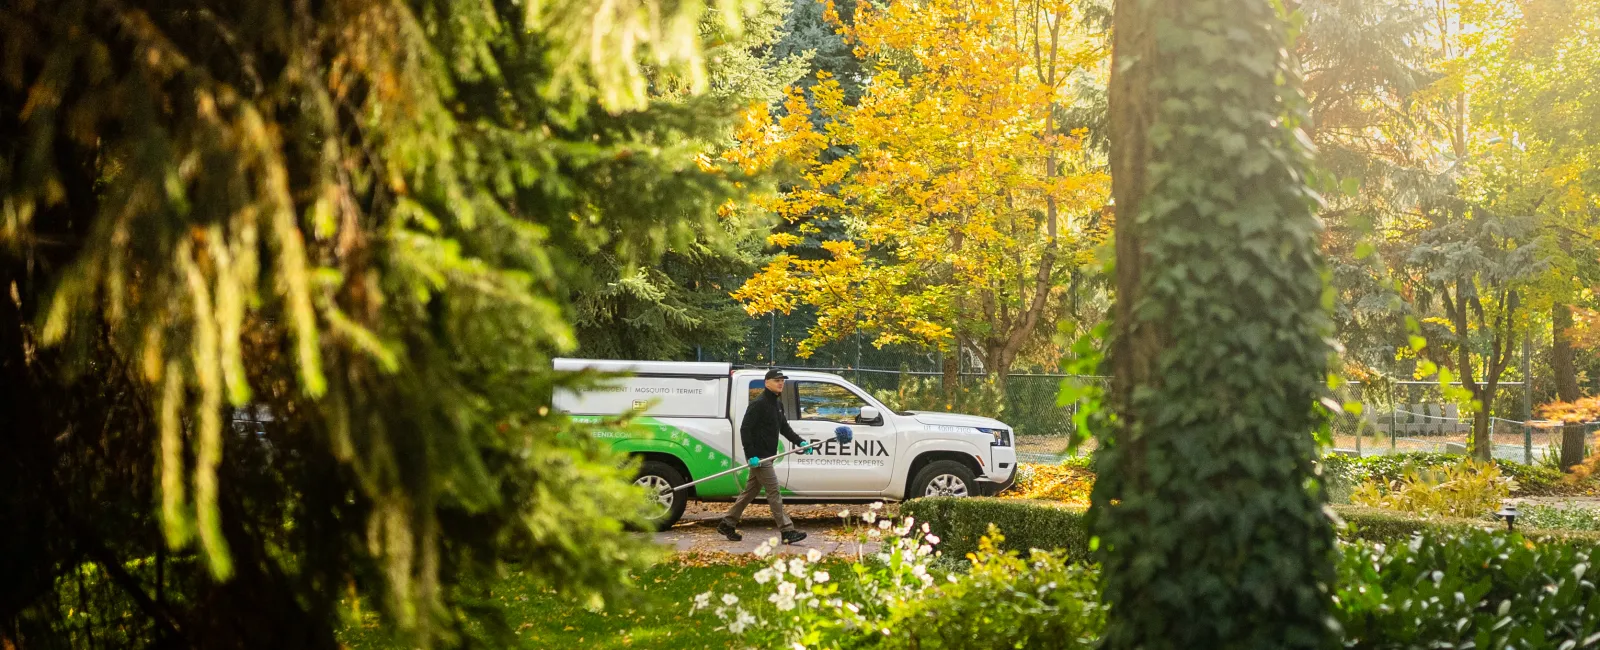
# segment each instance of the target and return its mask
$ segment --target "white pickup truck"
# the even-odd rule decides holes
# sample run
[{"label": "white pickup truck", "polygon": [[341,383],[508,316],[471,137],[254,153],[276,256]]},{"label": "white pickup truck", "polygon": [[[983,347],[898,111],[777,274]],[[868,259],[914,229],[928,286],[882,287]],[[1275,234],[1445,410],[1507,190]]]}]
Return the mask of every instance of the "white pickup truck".
[{"label": "white pickup truck", "polygon": [[[847,380],[830,373],[784,369],[789,378],[780,401],[795,432],[809,441],[830,440],[813,450],[786,457],[775,464],[786,500],[815,503],[905,499],[923,496],[995,495],[1013,484],[1016,468],[1012,429],[998,420],[976,416],[923,412],[895,412]],[[552,405],[579,421],[597,422],[637,408],[643,410],[632,427],[597,431],[599,437],[613,439],[613,447],[643,459],[637,483],[655,489],[673,487],[744,464],[738,428],[749,403],[763,390],[765,368],[737,368],[725,363],[622,361],[556,359],[555,369],[632,373],[607,387],[581,392],[557,392]],[[681,517],[688,500],[731,501],[745,484],[747,470],[662,496],[655,524],[668,528]],[[841,423],[853,428],[853,442],[842,444],[830,441]],[[780,452],[788,448],[780,436]]]}]

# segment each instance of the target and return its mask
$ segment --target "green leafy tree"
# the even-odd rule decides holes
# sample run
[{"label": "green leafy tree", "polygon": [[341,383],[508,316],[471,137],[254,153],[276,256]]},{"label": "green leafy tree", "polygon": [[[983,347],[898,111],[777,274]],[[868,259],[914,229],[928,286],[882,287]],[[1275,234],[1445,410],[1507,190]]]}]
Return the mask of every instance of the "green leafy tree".
[{"label": "green leafy tree", "polygon": [[[6,646],[335,648],[341,596],[367,602],[413,646],[505,644],[510,637],[483,585],[509,563],[578,599],[618,596],[648,551],[622,528],[640,513],[627,464],[547,407],[551,390],[593,378],[553,373],[548,359],[575,346],[568,288],[588,278],[582,261],[601,251],[638,265],[720,227],[715,207],[740,193],[738,171],[706,165],[691,142],[713,138],[724,125],[703,119],[694,101],[652,102],[648,83],[670,73],[691,91],[707,86],[698,44],[701,3],[368,1],[22,1],[0,6],[0,381],[7,442],[0,463],[0,511],[13,531],[0,542],[0,636]],[[263,407],[276,418],[261,431],[227,425],[232,407]],[[723,16],[742,17],[743,3],[722,2]]]},{"label": "green leafy tree", "polygon": [[[699,230],[692,241],[669,247],[655,264],[638,264],[612,251],[599,251],[585,262],[593,281],[574,287],[573,298],[579,345],[577,353],[587,357],[635,359],[694,359],[699,348],[720,349],[744,340],[751,320],[729,293],[756,270],[765,224],[758,214],[717,203],[715,195],[660,205],[660,215],[677,220],[685,215],[673,211],[703,212],[707,206],[719,207],[715,226]],[[691,107],[700,118],[694,125],[694,131],[662,138],[663,143],[714,156],[731,142],[740,111],[753,104],[771,104],[782,98],[783,89],[800,78],[811,64],[811,52],[785,52],[776,46],[790,11],[790,0],[764,0],[759,11],[742,19],[742,31],[732,33],[725,15],[715,11],[700,22],[701,39],[714,45],[706,49],[709,87],[706,93],[694,93],[682,75],[660,75],[652,102],[669,107]]]},{"label": "green leafy tree", "polygon": [[1326,431],[1327,362],[1332,352],[1324,264],[1318,250],[1317,196],[1307,184],[1310,168],[1298,74],[1286,52],[1291,35],[1280,5],[1256,0],[1144,0],[1117,3],[1110,96],[1113,190],[1116,207],[1116,299],[1110,356],[1114,424],[1101,439],[1092,504],[1110,620],[1104,641],[1108,648],[1302,648],[1331,646],[1336,634],[1329,627],[1332,531],[1315,478],[1316,430]]}]

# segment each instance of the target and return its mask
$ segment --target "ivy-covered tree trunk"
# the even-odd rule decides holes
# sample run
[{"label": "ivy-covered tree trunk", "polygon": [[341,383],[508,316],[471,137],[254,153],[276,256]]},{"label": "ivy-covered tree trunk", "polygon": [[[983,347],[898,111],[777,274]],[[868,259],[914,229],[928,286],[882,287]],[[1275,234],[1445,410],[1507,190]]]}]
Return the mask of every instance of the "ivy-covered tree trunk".
[{"label": "ivy-covered tree trunk", "polygon": [[1314,483],[1316,444],[1312,432],[1324,428],[1330,320],[1324,301],[1327,274],[1318,252],[1315,194],[1307,187],[1309,149],[1298,127],[1303,115],[1296,73],[1286,54],[1287,26],[1273,3],[1262,0],[1131,0],[1116,3],[1111,103],[1113,192],[1116,206],[1117,299],[1111,355],[1115,424],[1102,441],[1093,504],[1103,566],[1104,601],[1112,608],[1105,641],[1108,648],[1326,648],[1336,636],[1329,625],[1332,527],[1322,510],[1326,499]]}]

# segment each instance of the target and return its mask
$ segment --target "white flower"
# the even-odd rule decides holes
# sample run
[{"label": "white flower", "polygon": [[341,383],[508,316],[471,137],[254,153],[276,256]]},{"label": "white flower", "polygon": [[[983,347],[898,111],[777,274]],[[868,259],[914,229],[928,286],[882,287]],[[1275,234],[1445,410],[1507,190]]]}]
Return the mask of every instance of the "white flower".
[{"label": "white flower", "polygon": [[926,536],[926,541],[930,544],[936,545],[940,543],[940,538],[935,535],[930,534]]},{"label": "white flower", "polygon": [[789,611],[795,607],[794,597],[797,589],[793,583],[784,582],[778,585],[778,592],[767,599],[774,603],[780,611]]},{"label": "white flower", "polygon": [[778,559],[771,567],[774,573],[780,576],[784,575],[787,570],[787,565],[782,559]]},{"label": "white flower", "polygon": [[756,622],[756,619],[746,611],[739,608],[736,618],[728,624],[728,631],[734,634],[740,634],[750,625]]},{"label": "white flower", "polygon": [[802,577],[806,574],[806,562],[800,558],[791,559],[788,567],[790,574],[796,576],[797,578]]},{"label": "white flower", "polygon": [[814,582],[821,583],[826,583],[830,578],[829,572],[820,570],[813,574],[812,578]]},{"label": "white flower", "polygon": [[865,523],[870,525],[876,521],[877,517],[876,512],[872,511],[867,511],[862,514],[862,518]]},{"label": "white flower", "polygon": [[726,605],[733,605],[737,603],[739,599],[736,595],[730,593],[728,594],[724,594],[721,600]]},{"label": "white flower", "polygon": [[850,515],[850,509],[843,509],[839,512],[839,516],[843,519],[847,519]]},{"label": "white flower", "polygon": [[869,537],[874,538],[878,538],[881,534],[878,529],[871,529],[868,533]]},{"label": "white flower", "polygon": [[818,561],[823,557],[819,550],[813,548],[808,550],[806,556],[806,560],[809,562],[814,563]]},{"label": "white flower", "polygon": [[928,545],[924,544],[919,547],[917,551],[917,556],[925,556],[930,555],[933,551],[932,547]]},{"label": "white flower", "polygon": [[911,572],[913,576],[920,578],[925,575],[926,575],[927,571],[925,566],[921,564],[917,564],[912,567]]},{"label": "white flower", "polygon": [[694,599],[694,610],[697,610],[705,608],[709,605],[712,593],[708,591],[697,595]]},{"label": "white flower", "polygon": [[958,582],[957,577],[953,574],[947,574],[947,581],[953,584]]},{"label": "white flower", "polygon": [[847,603],[843,606],[848,610],[853,613],[859,613],[860,609],[859,606],[853,603]]},{"label": "white flower", "polygon": [[772,551],[772,547],[765,543],[763,543],[755,548],[753,552],[757,558],[764,558]]},{"label": "white flower", "polygon": [[934,582],[933,575],[925,574],[920,577],[925,588],[931,587]]},{"label": "white flower", "polygon": [[754,578],[758,584],[765,584],[774,578],[774,572],[768,568],[764,568],[754,574]]},{"label": "white flower", "polygon": [[921,527],[921,532],[925,534],[930,533],[931,529],[929,523],[924,522]]},{"label": "white flower", "polygon": [[892,526],[891,521],[887,519],[883,519],[878,522],[878,527],[883,530],[888,530]]},{"label": "white flower", "polygon": [[883,502],[874,502],[868,506],[874,511],[880,510],[884,506]]}]

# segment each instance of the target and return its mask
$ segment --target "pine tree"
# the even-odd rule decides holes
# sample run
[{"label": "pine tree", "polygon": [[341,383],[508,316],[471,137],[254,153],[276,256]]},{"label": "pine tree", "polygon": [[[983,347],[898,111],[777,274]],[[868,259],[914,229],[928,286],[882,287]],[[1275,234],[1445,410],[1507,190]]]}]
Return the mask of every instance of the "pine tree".
[{"label": "pine tree", "polygon": [[[667,248],[657,264],[637,265],[603,250],[584,262],[594,275],[593,281],[576,287],[573,293],[579,346],[577,353],[587,357],[633,359],[696,359],[699,348],[723,348],[745,339],[750,320],[730,295],[741,280],[755,272],[765,221],[758,214],[728,205],[695,200],[662,203],[655,209],[664,216],[717,225],[699,230],[692,241]],[[700,31],[705,41],[721,44],[707,49],[709,89],[705,94],[684,96],[682,78],[658,79],[653,103],[665,106],[690,106],[701,119],[694,124],[696,131],[677,135],[679,141],[694,143],[709,159],[730,145],[739,116],[749,106],[770,104],[780,99],[784,88],[800,78],[811,61],[809,52],[782,54],[774,47],[790,9],[790,0],[764,0],[761,10],[743,20],[743,31],[731,35],[725,16],[712,12],[702,20]]]},{"label": "pine tree", "polygon": [[[553,373],[548,359],[575,346],[568,289],[588,279],[583,261],[600,252],[639,265],[720,225],[706,209],[739,195],[740,172],[708,162],[678,136],[700,129],[694,103],[651,103],[649,81],[669,73],[692,91],[707,86],[697,43],[702,4],[654,2],[276,1],[20,0],[0,12],[0,385],[7,434],[0,475],[5,522],[16,531],[1,546],[0,635],[12,646],[334,647],[340,596],[360,596],[420,648],[506,632],[481,586],[507,563],[580,599],[618,595],[648,553],[622,526],[638,519],[640,499],[626,463],[546,407],[552,389],[593,379]],[[260,432],[229,428],[230,410],[245,406],[275,416]],[[736,27],[745,5],[722,1],[717,8]],[[88,608],[96,625],[69,624],[67,614]]]}]

